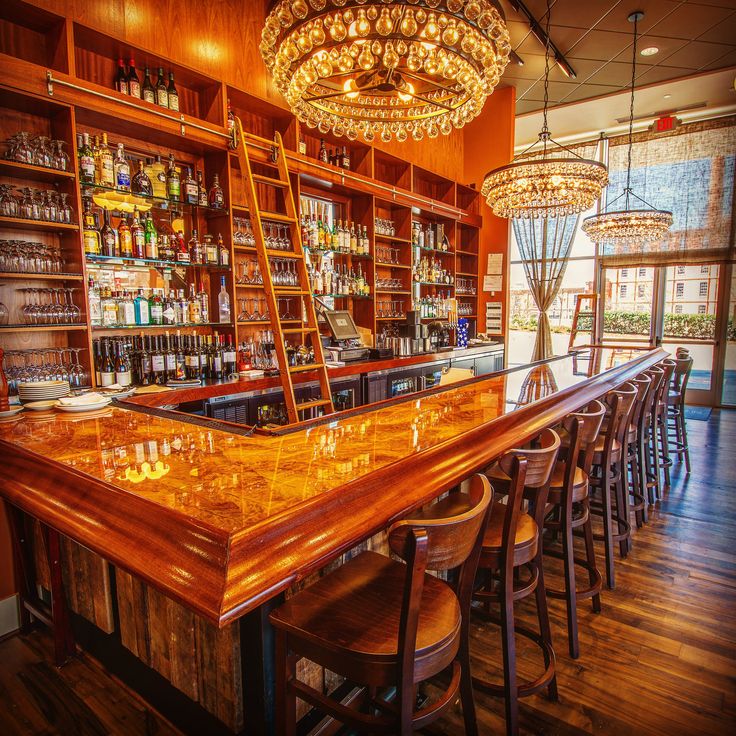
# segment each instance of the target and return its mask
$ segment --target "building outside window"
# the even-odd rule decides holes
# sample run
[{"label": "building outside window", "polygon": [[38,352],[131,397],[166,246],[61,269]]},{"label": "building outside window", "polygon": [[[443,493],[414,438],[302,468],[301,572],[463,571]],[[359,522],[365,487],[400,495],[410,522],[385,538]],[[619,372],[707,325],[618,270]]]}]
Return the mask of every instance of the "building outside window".
[{"label": "building outside window", "polygon": [[682,314],[683,310],[683,308],[681,304],[678,304],[674,306],[674,313],[677,314]]},{"label": "building outside window", "polygon": [[639,268],[639,276],[641,277],[645,277],[647,274],[647,269],[643,267]]},{"label": "building outside window", "polygon": [[707,308],[705,304],[701,304],[699,305],[698,306],[698,314],[701,315],[706,314]]},{"label": "building outside window", "polygon": [[684,275],[686,270],[686,267],[683,265],[678,265],[677,268],[677,275]]},{"label": "building outside window", "polygon": [[[684,282],[677,282],[676,285],[676,289],[675,294],[676,298],[682,298],[684,295]],[[683,267],[679,267],[678,265],[678,274],[680,268],[685,268]]]},{"label": "building outside window", "polygon": [[703,298],[707,298],[708,294],[708,282],[700,282],[699,285],[699,297]]},{"label": "building outside window", "polygon": [[702,274],[708,274],[709,272],[709,265],[701,265],[700,272]]},{"label": "building outside window", "polygon": [[642,299],[645,295],[645,285],[643,284],[639,284],[637,288],[637,294],[638,298]]},{"label": "building outside window", "polygon": [[627,297],[627,295],[628,289],[626,284],[621,284],[620,286],[619,295],[621,299],[623,299]]}]

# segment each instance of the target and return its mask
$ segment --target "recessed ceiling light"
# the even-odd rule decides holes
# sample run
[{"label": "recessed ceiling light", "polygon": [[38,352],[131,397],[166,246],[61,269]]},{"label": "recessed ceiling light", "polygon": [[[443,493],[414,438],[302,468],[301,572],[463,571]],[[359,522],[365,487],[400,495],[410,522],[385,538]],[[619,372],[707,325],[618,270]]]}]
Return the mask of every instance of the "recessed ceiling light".
[{"label": "recessed ceiling light", "polygon": [[663,96],[665,100],[666,99],[670,99],[672,95],[668,93]]},{"label": "recessed ceiling light", "polygon": [[641,50],[640,53],[643,56],[652,56],[658,53],[660,48],[653,46],[649,47],[647,47]]}]

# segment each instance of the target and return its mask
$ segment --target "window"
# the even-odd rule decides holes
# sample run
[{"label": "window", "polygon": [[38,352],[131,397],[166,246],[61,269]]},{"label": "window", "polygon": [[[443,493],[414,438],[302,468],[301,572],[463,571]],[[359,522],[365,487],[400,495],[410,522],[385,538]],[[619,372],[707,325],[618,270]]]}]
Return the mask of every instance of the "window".
[{"label": "window", "polygon": [[703,274],[708,274],[709,272],[709,265],[701,265],[701,268],[700,273]]},{"label": "window", "polygon": [[699,284],[699,298],[707,298],[708,294],[708,281],[700,281]]},{"label": "window", "polygon": [[620,287],[619,294],[621,299],[623,299],[627,297],[627,285],[623,283]]},{"label": "window", "polygon": [[[684,282],[678,282],[676,283],[675,294],[676,298],[682,298],[684,295]],[[680,268],[685,268],[683,267],[679,267],[678,265],[678,272]]]},{"label": "window", "polygon": [[681,304],[678,304],[674,306],[674,313],[677,314],[682,314],[683,308]]},{"label": "window", "polygon": [[637,290],[638,298],[644,298],[645,294],[645,285],[643,284],[639,284]]},{"label": "window", "polygon": [[622,268],[620,274],[622,278],[628,278],[628,269],[626,268]]},{"label": "window", "polygon": [[702,315],[706,314],[706,305],[702,304],[701,304],[699,305],[698,306],[698,314]]},{"label": "window", "polygon": [[647,272],[647,269],[643,267],[639,268],[639,276],[642,277],[646,276]]},{"label": "window", "polygon": [[677,274],[680,275],[684,275],[685,273],[685,266],[683,265],[678,265],[677,268]]}]

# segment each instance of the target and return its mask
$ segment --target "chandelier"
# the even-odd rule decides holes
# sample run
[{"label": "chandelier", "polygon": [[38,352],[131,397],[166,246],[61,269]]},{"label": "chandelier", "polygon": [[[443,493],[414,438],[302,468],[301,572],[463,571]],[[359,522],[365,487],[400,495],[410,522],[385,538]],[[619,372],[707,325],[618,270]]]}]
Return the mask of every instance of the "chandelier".
[{"label": "chandelier", "polygon": [[487,174],[481,192],[496,216],[507,218],[551,218],[577,214],[589,208],[599,197],[608,180],[607,169],[602,163],[584,158],[553,140],[548,127],[548,91],[550,67],[550,2],[547,0],[543,125],[537,141],[543,145],[541,151],[530,152],[536,142],[516,157],[512,163],[496,169]]},{"label": "chandelier", "polygon": [[464,126],[479,114],[487,96],[493,92],[506,66],[511,49],[507,27],[496,3],[489,0],[277,0],[268,14],[262,34],[260,51],[277,87],[299,120],[309,127],[354,140],[360,135],[369,143],[378,137],[383,141],[432,138]]},{"label": "chandelier", "polygon": [[[633,141],[633,128],[638,22],[645,15],[641,10],[628,15],[628,20],[634,24],[633,54],[628,141],[628,154],[626,184],[621,194],[609,203],[602,213],[583,219],[582,229],[592,241],[613,248],[631,243],[653,243],[661,241],[673,222],[672,211],[658,210],[633,192],[631,185],[631,168]],[[645,206],[631,209],[631,198]],[[624,209],[615,209],[615,204],[624,197]]]}]

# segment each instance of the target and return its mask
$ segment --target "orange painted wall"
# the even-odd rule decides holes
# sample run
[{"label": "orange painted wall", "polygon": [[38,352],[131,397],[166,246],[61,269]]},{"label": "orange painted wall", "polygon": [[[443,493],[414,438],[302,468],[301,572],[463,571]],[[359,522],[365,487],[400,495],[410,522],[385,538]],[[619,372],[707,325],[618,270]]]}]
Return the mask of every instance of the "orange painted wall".
[{"label": "orange painted wall", "polygon": [[[492,169],[512,161],[514,145],[515,90],[512,86],[495,91],[488,100],[481,115],[464,129],[464,183],[475,184],[480,191],[486,173]],[[485,304],[490,301],[503,301],[502,324],[505,330],[508,302],[508,267],[510,228],[510,221],[496,217],[483,200],[480,208],[484,223],[481,235],[479,263],[482,275],[486,271],[487,255],[491,253],[502,253],[504,257],[503,291],[493,294],[482,292],[482,276],[479,282],[479,311],[478,330],[482,332],[485,328]]]}]

